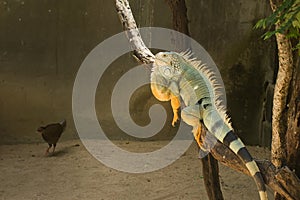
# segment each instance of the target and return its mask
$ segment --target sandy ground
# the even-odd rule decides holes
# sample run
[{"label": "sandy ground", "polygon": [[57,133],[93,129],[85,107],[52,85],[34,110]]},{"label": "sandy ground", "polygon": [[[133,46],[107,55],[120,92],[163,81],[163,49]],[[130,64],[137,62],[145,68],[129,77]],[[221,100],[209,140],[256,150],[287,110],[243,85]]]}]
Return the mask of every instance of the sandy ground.
[{"label": "sandy ground", "polygon": [[[203,182],[201,162],[197,157],[198,154],[196,145],[194,143],[185,154],[179,159],[168,167],[154,172],[143,174],[132,174],[116,171],[105,166],[97,160],[87,151],[79,140],[68,141],[60,142],[57,147],[57,152],[51,156],[45,157],[44,152],[47,146],[46,144],[34,144],[0,145],[0,199],[31,199],[35,200],[40,199],[46,200],[50,199],[69,200],[83,199],[94,200],[136,200],[140,199],[159,200],[171,200],[175,199],[194,200],[208,200]],[[252,200],[259,199],[255,184],[251,178],[220,165],[220,175],[223,194],[226,200],[231,199]],[[138,152],[163,146],[166,142],[133,142],[117,141],[116,143],[121,147],[128,145]],[[259,158],[268,158],[270,154],[268,150],[256,147],[248,147],[253,156]],[[269,190],[269,196],[273,199],[272,195]]]}]

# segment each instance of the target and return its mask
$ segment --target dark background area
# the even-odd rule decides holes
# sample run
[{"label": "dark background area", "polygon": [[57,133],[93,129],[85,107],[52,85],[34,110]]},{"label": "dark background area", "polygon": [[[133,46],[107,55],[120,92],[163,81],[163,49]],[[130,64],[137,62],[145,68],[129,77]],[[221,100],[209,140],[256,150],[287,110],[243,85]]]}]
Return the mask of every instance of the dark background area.
[{"label": "dark background area", "polygon": [[[68,127],[62,139],[67,140],[77,137],[72,115],[72,90],[77,71],[84,59],[93,48],[106,39],[122,30],[114,5],[114,1],[105,0],[0,0],[0,130],[0,144],[40,142],[42,138],[34,132],[38,126],[66,118],[68,122]],[[221,0],[208,1],[204,0],[187,0],[188,15],[191,37],[197,41],[207,50],[218,66],[223,78],[227,92],[228,106],[236,132],[247,144],[268,146],[271,138],[271,106],[274,70],[276,70],[275,41],[263,41],[260,37],[262,33],[253,29],[254,24],[261,18],[271,13],[268,2],[252,0],[233,0],[229,2]],[[105,76],[100,80],[96,97],[96,107],[100,123],[106,131],[107,135],[114,139],[129,139],[127,135],[122,132],[115,124],[110,111],[110,97],[114,84],[122,74],[138,64],[129,53],[114,62],[105,72]],[[172,18],[170,9],[164,1],[158,0],[131,0],[131,6],[139,27],[150,26],[172,28]],[[142,87],[133,95],[131,110],[133,118],[140,124],[146,124],[149,120],[147,114],[149,105],[157,102],[151,95],[149,87]],[[168,121],[161,133],[150,139],[164,140],[171,138],[176,131],[170,124],[172,118],[169,104],[163,103],[169,112]]]}]

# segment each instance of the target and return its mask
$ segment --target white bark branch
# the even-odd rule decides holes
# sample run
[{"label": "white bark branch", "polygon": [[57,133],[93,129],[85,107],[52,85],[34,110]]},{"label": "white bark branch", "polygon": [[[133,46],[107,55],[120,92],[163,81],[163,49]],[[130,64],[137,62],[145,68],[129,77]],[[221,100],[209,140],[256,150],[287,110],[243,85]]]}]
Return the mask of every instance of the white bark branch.
[{"label": "white bark branch", "polygon": [[129,4],[127,0],[116,0],[116,9],[121,22],[123,26],[123,28],[126,32],[127,37],[133,49],[135,57],[142,62],[147,64],[155,62],[154,61],[155,57],[149,49],[147,48],[142,39],[134,18]]}]

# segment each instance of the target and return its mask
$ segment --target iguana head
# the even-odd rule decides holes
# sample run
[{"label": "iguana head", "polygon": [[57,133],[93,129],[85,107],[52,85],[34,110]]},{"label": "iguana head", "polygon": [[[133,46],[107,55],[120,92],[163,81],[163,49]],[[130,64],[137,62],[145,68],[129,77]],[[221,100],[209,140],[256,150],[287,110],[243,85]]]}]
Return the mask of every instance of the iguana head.
[{"label": "iguana head", "polygon": [[180,60],[182,59],[179,54],[178,54],[174,52],[160,52],[155,55],[155,59],[154,66],[158,69],[162,76],[163,76],[168,79],[175,79],[178,77],[180,77],[183,72],[183,71],[180,66]]}]

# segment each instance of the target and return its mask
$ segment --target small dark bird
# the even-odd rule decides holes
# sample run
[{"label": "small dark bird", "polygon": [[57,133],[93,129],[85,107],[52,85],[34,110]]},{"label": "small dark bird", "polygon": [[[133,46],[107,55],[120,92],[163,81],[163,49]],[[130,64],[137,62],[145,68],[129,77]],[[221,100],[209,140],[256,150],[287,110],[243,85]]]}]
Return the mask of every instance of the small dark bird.
[{"label": "small dark bird", "polygon": [[66,125],[66,120],[63,120],[63,121],[59,123],[55,123],[44,126],[39,127],[37,130],[38,133],[42,135],[43,139],[47,142],[49,146],[46,150],[45,155],[48,155],[50,150],[53,144],[53,148],[52,153],[54,153],[56,146],[57,143],[62,133],[65,129]]}]

